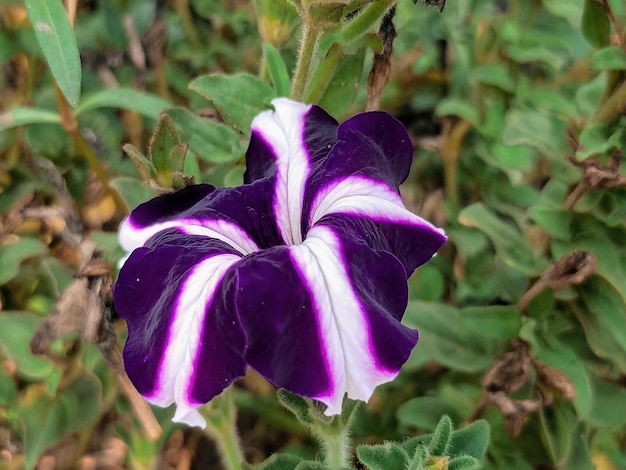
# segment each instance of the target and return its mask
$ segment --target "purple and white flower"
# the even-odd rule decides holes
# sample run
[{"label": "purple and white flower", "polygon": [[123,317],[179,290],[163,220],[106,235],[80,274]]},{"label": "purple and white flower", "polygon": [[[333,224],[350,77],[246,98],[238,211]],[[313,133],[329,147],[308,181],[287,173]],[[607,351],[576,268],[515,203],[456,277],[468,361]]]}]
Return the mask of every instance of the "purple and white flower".
[{"label": "purple and white flower", "polygon": [[125,369],[139,392],[151,403],[164,407],[176,402],[175,421],[202,426],[206,423],[196,409],[243,375],[248,364],[275,385],[325,403],[327,415],[340,413],[344,396],[367,401],[376,386],[393,379],[417,342],[418,332],[400,324],[407,304],[407,279],[416,268],[430,259],[446,239],[442,231],[404,208],[397,188],[409,174],[413,148],[404,126],[383,111],[360,114],[340,124],[319,107],[281,99],[273,100],[274,110],[262,112],[253,121],[243,186],[220,189],[207,185],[196,185],[156,198],[137,207],[122,224],[119,233],[121,245],[128,251],[114,289],[115,308],[128,324],[128,337],[124,350]]}]

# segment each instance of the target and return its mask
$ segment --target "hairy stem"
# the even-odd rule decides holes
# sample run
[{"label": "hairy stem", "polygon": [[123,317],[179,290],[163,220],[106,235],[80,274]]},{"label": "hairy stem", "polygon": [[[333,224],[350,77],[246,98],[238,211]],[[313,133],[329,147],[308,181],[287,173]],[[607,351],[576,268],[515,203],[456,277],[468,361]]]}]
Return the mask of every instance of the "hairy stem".
[{"label": "hairy stem", "polygon": [[302,35],[296,68],[293,79],[291,97],[296,100],[301,101],[304,96],[304,92],[309,76],[311,68],[317,49],[318,41],[321,35],[321,30],[313,26],[305,20],[302,27]]}]

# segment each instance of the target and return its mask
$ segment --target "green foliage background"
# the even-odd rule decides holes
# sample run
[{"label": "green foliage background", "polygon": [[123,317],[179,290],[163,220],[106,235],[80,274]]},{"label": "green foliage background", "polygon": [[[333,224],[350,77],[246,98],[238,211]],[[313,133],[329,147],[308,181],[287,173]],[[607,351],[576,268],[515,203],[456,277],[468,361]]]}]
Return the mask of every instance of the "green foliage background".
[{"label": "green foliage background", "polygon": [[[402,189],[407,207],[445,229],[450,239],[439,255],[410,278],[411,298],[404,322],[420,330],[420,342],[397,381],[382,387],[354,419],[355,443],[383,443],[432,431],[445,413],[459,427],[482,415],[490,423],[492,439],[482,468],[626,469],[626,174],[622,157],[626,102],[626,4],[620,0],[448,1],[445,10],[400,0],[396,10],[391,72],[380,106],[400,118],[411,131],[416,149],[412,173]],[[0,1],[0,247],[0,466],[32,468],[45,454],[56,459],[57,468],[73,467],[108,447],[107,438],[123,444],[117,468],[148,468],[169,462],[166,450],[182,439],[179,457],[201,437],[170,423],[171,410],[153,410],[162,429],[158,438],[147,431],[129,394],[104,358],[117,347],[86,330],[92,325],[123,342],[124,324],[111,315],[107,287],[122,252],[116,241],[116,227],[129,209],[162,190],[195,181],[224,186],[240,185],[250,120],[276,96],[288,94],[298,46],[298,18],[292,5],[279,0],[183,1],[116,0],[80,2],[73,29],[59,0]],[[353,26],[339,9],[336,17],[328,16],[304,100],[318,102],[340,120],[365,108],[373,50],[380,51],[376,23]],[[290,455],[311,456],[317,451],[295,421],[279,404],[268,386],[252,375],[234,393],[242,439],[250,462],[259,462],[281,448]],[[59,309],[63,293],[76,284],[75,273],[85,267],[84,249],[89,242],[110,268],[91,271],[83,287],[99,295],[96,309]],[[65,315],[43,348],[31,344],[44,319]],[[95,324],[81,316],[86,311],[100,315]],[[361,446],[361,461],[373,457]]]}]

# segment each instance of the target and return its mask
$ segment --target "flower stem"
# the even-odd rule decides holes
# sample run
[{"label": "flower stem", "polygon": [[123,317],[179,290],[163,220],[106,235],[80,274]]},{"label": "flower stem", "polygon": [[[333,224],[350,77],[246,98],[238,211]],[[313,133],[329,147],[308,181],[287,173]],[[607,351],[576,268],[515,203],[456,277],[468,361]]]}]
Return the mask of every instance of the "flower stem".
[{"label": "flower stem", "polygon": [[223,465],[226,470],[240,470],[244,459],[236,427],[236,410],[231,390],[227,388],[221,395],[215,398],[207,407],[208,408],[204,414],[207,420],[207,426],[206,431],[213,439],[216,443]]},{"label": "flower stem", "polygon": [[299,51],[297,64],[293,79],[291,97],[296,100],[302,100],[307,81],[308,81],[312,63],[316,52],[318,43],[321,33],[321,29],[314,27],[308,22],[304,20],[302,28],[302,37]]},{"label": "flower stem", "polygon": [[350,460],[349,430],[348,423],[342,419],[338,419],[336,428],[331,432],[319,433],[319,437],[324,451],[325,466],[330,470],[339,470],[350,466]]}]

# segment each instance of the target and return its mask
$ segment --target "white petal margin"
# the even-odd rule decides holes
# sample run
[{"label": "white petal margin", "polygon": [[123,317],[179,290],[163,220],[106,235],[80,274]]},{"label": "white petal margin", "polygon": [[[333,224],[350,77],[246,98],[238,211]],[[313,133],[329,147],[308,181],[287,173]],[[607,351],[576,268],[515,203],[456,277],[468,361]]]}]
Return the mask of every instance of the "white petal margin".
[{"label": "white petal margin", "polygon": [[267,145],[271,148],[276,159],[276,175],[274,191],[274,214],[280,234],[287,245],[302,243],[301,222],[302,207],[305,184],[310,172],[309,156],[304,144],[305,116],[312,107],[284,98],[277,98],[272,101],[275,110],[264,111],[255,117],[251,125],[252,131],[260,135]]},{"label": "white petal margin", "polygon": [[378,367],[366,312],[351,283],[350,278],[341,256],[342,251],[340,241],[330,228],[318,225],[310,230],[305,241],[301,245],[289,247],[292,261],[304,279],[318,316],[318,326],[323,347],[326,354],[327,369],[331,379],[331,389],[325,395],[313,397],[327,405],[326,415],[340,415],[345,392],[350,398],[368,401],[377,386],[393,380],[398,373]]},{"label": "white petal margin", "polygon": [[129,216],[121,223],[118,234],[120,245],[127,251],[127,255],[121,258],[118,264],[118,269],[122,267],[134,249],[144,245],[151,237],[164,230],[174,228],[187,235],[201,235],[220,240],[228,244],[244,255],[260,250],[258,246],[252,238],[237,224],[225,220],[215,219],[200,219],[184,218],[172,220],[141,227],[134,225]]},{"label": "white petal margin", "polygon": [[229,253],[208,258],[194,266],[180,286],[178,292],[168,336],[168,343],[165,348],[155,390],[152,394],[145,396],[146,400],[158,406],[165,407],[175,402],[177,406],[173,421],[185,423],[191,426],[206,427],[206,422],[197,409],[203,403],[191,403],[188,392],[193,384],[195,364],[201,349],[201,334],[203,330],[207,305],[211,303],[215,293],[227,270],[241,258]]},{"label": "white petal margin", "polygon": [[309,219],[309,228],[326,215],[333,214],[344,214],[370,218],[374,220],[407,225],[421,226],[444,234],[444,231],[406,209],[403,204],[400,195],[386,184],[379,180],[358,176],[349,176],[332,182],[318,192],[312,204]]}]

